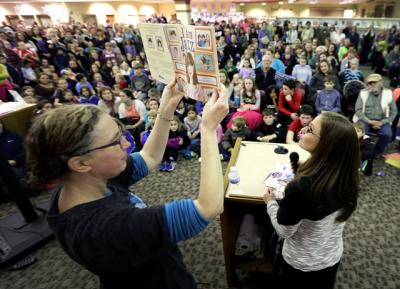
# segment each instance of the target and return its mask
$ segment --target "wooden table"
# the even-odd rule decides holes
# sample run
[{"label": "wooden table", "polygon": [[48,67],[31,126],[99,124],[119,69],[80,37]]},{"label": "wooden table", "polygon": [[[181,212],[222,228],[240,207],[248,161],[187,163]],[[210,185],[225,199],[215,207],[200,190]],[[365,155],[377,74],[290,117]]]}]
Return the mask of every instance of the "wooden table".
[{"label": "wooden table", "polygon": [[0,104],[0,119],[5,127],[6,128],[11,131],[22,135],[26,135],[34,111],[36,108],[36,104],[29,104],[21,102],[8,102],[6,103]]},{"label": "wooden table", "polygon": [[[236,270],[264,272],[272,272],[272,257],[269,251],[269,241],[271,236],[274,231],[267,213],[265,204],[262,199],[265,189],[264,180],[268,171],[274,167],[277,163],[285,163],[290,165],[289,154],[294,151],[298,152],[301,161],[306,160],[310,154],[295,144],[288,145],[284,144],[279,144],[287,148],[289,152],[283,155],[274,153],[274,149],[279,145],[267,143],[242,141],[239,138],[236,143],[224,177],[224,188],[226,193],[224,204],[224,211],[221,217],[221,228],[226,270],[227,280],[229,286],[234,286],[237,282]],[[264,227],[265,235],[265,243],[264,258],[253,258],[234,255],[236,242],[243,216],[246,212],[254,215],[256,222]],[[242,196],[232,195],[233,190],[229,183],[228,176],[229,170],[231,166],[236,166],[240,176],[239,191]],[[235,185],[235,192],[238,188]]]}]

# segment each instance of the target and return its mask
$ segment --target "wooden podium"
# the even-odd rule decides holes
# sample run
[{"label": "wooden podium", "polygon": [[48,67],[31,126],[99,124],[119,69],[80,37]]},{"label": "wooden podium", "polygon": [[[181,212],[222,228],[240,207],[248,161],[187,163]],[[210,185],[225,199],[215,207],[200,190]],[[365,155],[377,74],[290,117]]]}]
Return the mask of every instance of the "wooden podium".
[{"label": "wooden podium", "polygon": [[[291,152],[297,152],[300,157],[300,161],[304,161],[309,157],[309,153],[302,149],[296,144],[276,144],[268,143],[243,141],[238,139],[232,152],[231,158],[224,176],[224,186],[225,192],[224,211],[221,217],[221,228],[227,279],[228,286],[233,286],[237,281],[236,270],[271,273],[273,269],[271,255],[268,249],[268,244],[265,245],[264,258],[253,258],[235,255],[235,250],[236,242],[242,220],[244,214],[249,213],[254,214],[256,222],[263,225],[265,232],[265,236],[264,240],[268,242],[274,230],[271,224],[266,210],[266,206],[262,198],[266,190],[264,180],[268,171],[272,169],[278,163],[290,164],[289,156]],[[228,177],[229,171],[231,166],[236,166],[240,176],[240,181],[239,185],[235,185],[235,189],[230,186]],[[279,145],[281,145],[288,149],[288,153],[284,154],[275,154],[274,149]]]},{"label": "wooden podium", "polygon": [[10,102],[8,103],[4,103],[0,105],[0,119],[8,130],[17,133],[21,135],[26,135],[33,113],[36,108],[36,104],[29,104],[21,102]]}]

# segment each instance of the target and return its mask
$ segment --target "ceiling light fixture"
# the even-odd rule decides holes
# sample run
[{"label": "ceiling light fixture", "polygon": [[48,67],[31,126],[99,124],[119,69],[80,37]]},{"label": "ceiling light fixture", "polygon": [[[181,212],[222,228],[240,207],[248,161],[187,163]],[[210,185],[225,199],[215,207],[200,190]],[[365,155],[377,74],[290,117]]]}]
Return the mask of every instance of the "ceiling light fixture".
[{"label": "ceiling light fixture", "polygon": [[283,1],[279,1],[278,3],[279,5],[283,5]]},{"label": "ceiling light fixture", "polygon": [[262,2],[261,5],[265,6],[267,4],[264,2]]},{"label": "ceiling light fixture", "polygon": [[246,4],[242,2],[241,4],[240,2],[240,6],[244,6]]}]

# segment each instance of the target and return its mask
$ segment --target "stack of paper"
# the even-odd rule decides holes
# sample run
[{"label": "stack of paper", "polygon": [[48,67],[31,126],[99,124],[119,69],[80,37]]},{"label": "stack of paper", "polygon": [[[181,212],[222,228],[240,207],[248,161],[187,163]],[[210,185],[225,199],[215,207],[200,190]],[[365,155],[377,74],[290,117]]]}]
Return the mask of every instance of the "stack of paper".
[{"label": "stack of paper", "polygon": [[284,196],[284,191],[287,184],[293,179],[294,175],[292,171],[291,167],[285,164],[277,164],[272,170],[268,172],[267,176],[264,181],[265,186],[268,187],[275,189],[275,192],[274,192],[276,199],[282,199]]}]

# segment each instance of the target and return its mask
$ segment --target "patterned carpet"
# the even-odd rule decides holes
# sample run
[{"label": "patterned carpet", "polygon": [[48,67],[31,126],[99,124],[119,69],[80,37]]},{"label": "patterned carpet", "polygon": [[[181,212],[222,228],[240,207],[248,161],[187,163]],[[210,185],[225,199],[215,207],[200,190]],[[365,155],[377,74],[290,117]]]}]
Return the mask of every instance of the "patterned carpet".
[{"label": "patterned carpet", "polygon": [[[399,183],[400,171],[384,164],[383,160],[377,160],[374,169],[374,175],[370,177],[362,177],[362,188],[359,200],[359,205],[356,212],[346,226],[344,237],[345,252],[337,276],[336,289],[400,289],[399,271],[400,261],[400,214],[399,210],[400,198]],[[26,288],[45,289],[98,288],[98,282],[96,277],[73,262],[63,253],[56,241],[53,240],[31,254],[39,259],[38,263],[19,271],[8,271],[4,269],[0,270],[0,289],[17,289]],[[200,289],[220,289],[227,288],[226,284],[220,225],[217,219],[213,224],[195,238],[180,244],[186,264],[197,280]],[[196,196],[199,185],[199,163],[195,160],[188,161],[183,159],[178,162],[176,170],[170,173],[154,172],[134,186],[134,191],[144,199],[149,205],[162,203],[179,198],[192,198]],[[280,288],[272,285],[271,276],[259,275],[250,275],[243,272],[240,276],[241,284],[239,288]],[[0,204],[0,218],[17,209],[10,203]],[[46,194],[31,200],[35,202],[47,200],[50,196]],[[377,171],[385,171],[385,177],[376,176]],[[394,143],[389,150],[394,151]]]}]

